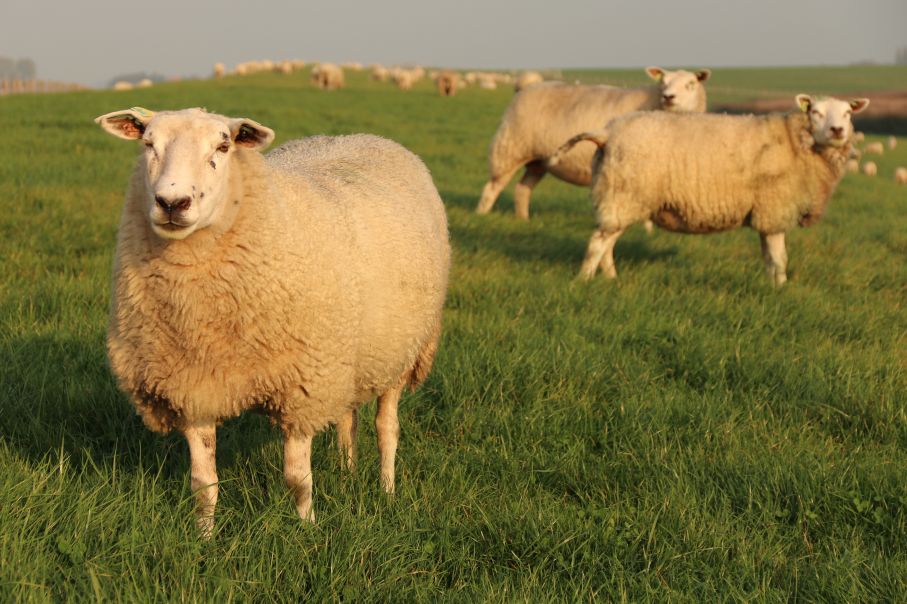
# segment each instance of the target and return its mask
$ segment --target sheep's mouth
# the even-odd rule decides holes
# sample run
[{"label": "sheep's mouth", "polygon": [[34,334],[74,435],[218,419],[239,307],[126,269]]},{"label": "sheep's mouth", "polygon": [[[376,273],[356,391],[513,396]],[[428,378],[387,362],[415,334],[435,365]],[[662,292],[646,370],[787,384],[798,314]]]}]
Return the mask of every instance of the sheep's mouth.
[{"label": "sheep's mouth", "polygon": [[155,223],[155,226],[160,229],[173,232],[182,230],[188,228],[193,225],[189,224],[182,224],[174,222],[172,220],[164,223]]}]

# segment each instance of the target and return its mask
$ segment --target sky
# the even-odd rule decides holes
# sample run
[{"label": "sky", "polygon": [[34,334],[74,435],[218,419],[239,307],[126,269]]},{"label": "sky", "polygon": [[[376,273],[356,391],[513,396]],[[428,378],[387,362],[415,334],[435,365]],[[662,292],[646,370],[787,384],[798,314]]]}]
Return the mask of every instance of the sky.
[{"label": "sky", "polygon": [[184,77],[209,75],[216,61],[231,66],[250,59],[292,59],[485,68],[638,67],[648,65],[702,67],[810,65],[844,65],[864,61],[892,63],[897,49],[907,46],[907,0],[591,0],[454,0],[320,1],[260,0],[253,2],[194,0],[148,0],[141,2],[94,0],[0,0],[0,56],[34,59],[39,78],[101,86],[115,76],[142,71]]}]

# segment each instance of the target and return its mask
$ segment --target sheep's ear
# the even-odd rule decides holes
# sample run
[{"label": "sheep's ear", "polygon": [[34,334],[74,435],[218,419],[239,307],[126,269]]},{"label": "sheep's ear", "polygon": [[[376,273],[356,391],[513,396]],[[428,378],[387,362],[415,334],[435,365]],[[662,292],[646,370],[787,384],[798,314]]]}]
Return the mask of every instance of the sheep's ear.
[{"label": "sheep's ear", "polygon": [[650,67],[652,66],[646,68],[646,72],[650,78],[656,81],[661,81],[665,74],[664,70],[658,67]]},{"label": "sheep's ear", "polygon": [[799,107],[801,111],[805,113],[809,111],[812,104],[812,96],[805,94],[798,94],[795,98],[796,103]]},{"label": "sheep's ear", "polygon": [[849,101],[850,106],[854,114],[855,113],[859,113],[866,109],[871,101],[867,98],[862,98],[858,99],[853,99]]},{"label": "sheep's ear", "polygon": [[239,118],[230,120],[230,129],[233,140],[237,145],[253,149],[260,150],[268,146],[274,139],[275,135],[274,131],[252,120],[244,118]]},{"label": "sheep's ear", "polygon": [[710,77],[712,71],[708,69],[702,69],[695,72],[696,78],[697,76],[698,81],[703,82],[707,81]]},{"label": "sheep's ear", "polygon": [[140,107],[134,107],[130,109],[112,112],[98,117],[93,120],[100,125],[105,131],[119,138],[127,140],[136,140],[141,138],[148,124],[154,116],[154,112]]}]

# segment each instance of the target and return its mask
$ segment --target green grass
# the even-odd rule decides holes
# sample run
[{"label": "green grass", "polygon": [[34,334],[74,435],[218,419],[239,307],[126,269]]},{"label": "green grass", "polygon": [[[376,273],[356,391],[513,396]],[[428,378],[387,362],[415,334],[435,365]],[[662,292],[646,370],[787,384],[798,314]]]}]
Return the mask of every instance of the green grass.
[{"label": "green grass", "polygon": [[[0,98],[0,230],[0,601],[438,601],[899,601],[907,591],[907,204],[907,190],[891,181],[895,165],[907,165],[907,139],[879,160],[880,177],[846,176],[820,225],[789,236],[790,284],[772,291],[762,269],[757,235],[749,230],[696,238],[633,228],[616,246],[620,282],[573,283],[593,222],[586,191],[547,178],[535,191],[531,224],[514,221],[509,191],[489,217],[471,212],[486,176],[486,149],[511,92],[467,90],[452,99],[438,98],[426,83],[407,94],[355,75],[348,90],[317,92],[299,75],[171,84],[128,93],[98,92]],[[158,437],[145,430],[108,373],[104,349],[110,266],[119,209],[137,147],[104,134],[91,119],[136,104],[156,109],[195,106],[257,120],[277,130],[279,142],[314,133],[374,132],[398,140],[426,159],[448,208],[455,259],[441,351],[427,385],[402,400],[397,498],[389,502],[379,491],[371,405],[363,413],[360,469],[353,475],[341,473],[331,433],[317,437],[314,455],[316,526],[301,525],[282,482],[280,437],[260,416],[245,416],[219,429],[220,498],[216,539],[200,543],[193,528],[186,445],[178,436]],[[803,70],[793,79],[787,70],[715,70],[715,85],[812,91],[833,84],[823,70]],[[863,67],[835,72],[842,83],[862,78]]]}]

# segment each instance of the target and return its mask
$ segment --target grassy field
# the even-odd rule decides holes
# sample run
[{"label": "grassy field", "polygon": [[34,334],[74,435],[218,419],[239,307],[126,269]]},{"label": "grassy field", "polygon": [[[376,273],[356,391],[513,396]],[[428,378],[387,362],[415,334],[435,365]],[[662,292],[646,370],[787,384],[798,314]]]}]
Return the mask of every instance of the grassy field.
[{"label": "grassy field", "polygon": [[[594,221],[586,191],[547,178],[535,191],[531,224],[514,220],[509,189],[489,217],[472,213],[486,175],[486,150],[511,92],[468,90],[452,99],[439,98],[426,83],[408,94],[356,77],[342,92],[318,93],[299,75],[170,84],[128,93],[98,92],[0,98],[0,230],[0,601],[533,601],[902,601],[907,589],[907,192],[891,181],[895,165],[907,165],[907,139],[879,160],[879,177],[845,176],[822,223],[789,236],[790,284],[772,291],[762,269],[757,235],[749,230],[694,238],[633,228],[616,246],[619,282],[573,283]],[[316,526],[301,525],[283,483],[280,437],[261,416],[247,415],[220,428],[218,448],[221,495],[216,537],[208,544],[197,539],[192,520],[187,448],[181,438],[148,433],[110,377],[103,347],[116,221],[137,146],[107,136],[91,121],[96,115],[134,105],[157,109],[196,106],[257,120],[277,130],[278,142],[315,133],[373,132],[394,138],[425,158],[448,209],[455,256],[442,347],[428,384],[402,401],[397,498],[380,494],[370,405],[361,426],[361,464],[356,474],[341,474],[331,432],[317,438],[314,455]],[[735,88],[808,92],[867,77],[863,68],[844,70],[716,70],[713,83],[730,98]],[[854,86],[881,90],[907,78],[907,69],[881,69],[878,79]]]}]

